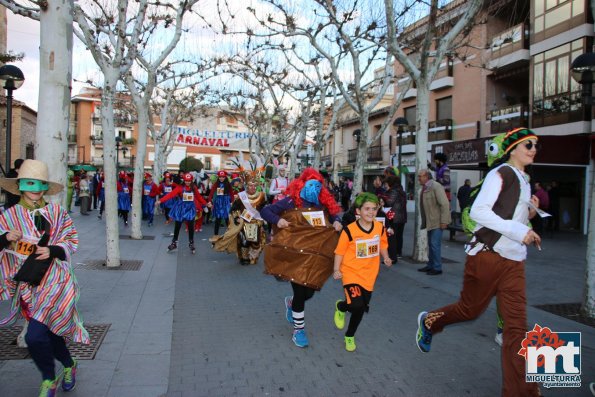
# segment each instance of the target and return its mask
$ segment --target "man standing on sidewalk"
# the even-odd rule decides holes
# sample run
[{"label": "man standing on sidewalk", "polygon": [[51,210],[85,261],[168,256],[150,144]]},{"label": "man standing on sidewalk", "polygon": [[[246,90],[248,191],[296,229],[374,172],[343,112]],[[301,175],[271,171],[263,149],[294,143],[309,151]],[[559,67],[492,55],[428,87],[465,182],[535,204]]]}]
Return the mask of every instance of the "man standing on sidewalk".
[{"label": "man standing on sidewalk", "polygon": [[441,248],[442,237],[442,233],[451,221],[451,217],[449,207],[449,202],[446,195],[444,187],[439,183],[430,179],[429,170],[423,169],[418,172],[418,181],[422,188],[421,198],[420,202],[422,223],[421,224],[421,229],[427,229],[428,241],[428,265],[417,270],[425,273],[428,275],[438,275],[442,274]]}]

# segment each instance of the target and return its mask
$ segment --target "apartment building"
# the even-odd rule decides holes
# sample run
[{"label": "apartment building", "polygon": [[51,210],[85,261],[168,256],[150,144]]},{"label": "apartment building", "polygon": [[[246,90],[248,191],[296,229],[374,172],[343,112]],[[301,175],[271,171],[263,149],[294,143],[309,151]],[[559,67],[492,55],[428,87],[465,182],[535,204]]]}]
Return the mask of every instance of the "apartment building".
[{"label": "apartment building", "polygon": [[[550,210],[559,214],[560,229],[586,232],[591,174],[590,134],[593,130],[591,120],[583,121],[583,108],[580,85],[573,80],[569,70],[572,62],[579,54],[592,51],[594,31],[589,2],[584,0],[547,0],[513,1],[500,0],[489,3],[480,17],[485,23],[475,25],[468,39],[468,45],[457,50],[457,54],[446,58],[431,86],[429,139],[428,148],[429,158],[439,151],[447,155],[452,172],[452,188],[454,192],[468,177],[475,183],[486,169],[486,150],[493,135],[521,126],[529,126],[540,136],[540,149],[530,172],[532,181],[539,181],[546,185],[555,181],[559,187],[559,206]],[[416,92],[414,87],[409,89],[395,117],[405,117],[410,125],[401,135],[393,130],[393,140],[398,144],[390,149],[392,154],[398,153],[397,148],[401,144],[402,162],[414,172]],[[395,64],[395,73],[399,78],[395,89],[399,93],[408,82],[408,77],[400,65]],[[406,185],[411,196],[414,175],[409,175]],[[451,2],[453,8],[444,10],[456,14],[456,8],[465,2]],[[458,209],[454,201],[452,209]]]}]

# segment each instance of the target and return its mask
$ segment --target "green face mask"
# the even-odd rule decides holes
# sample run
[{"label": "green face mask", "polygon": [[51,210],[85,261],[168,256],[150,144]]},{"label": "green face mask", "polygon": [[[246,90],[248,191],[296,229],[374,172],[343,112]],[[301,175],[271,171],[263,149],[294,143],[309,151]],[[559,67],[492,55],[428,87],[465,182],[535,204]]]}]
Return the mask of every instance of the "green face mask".
[{"label": "green face mask", "polygon": [[48,182],[43,181],[34,179],[23,178],[18,180],[19,184],[19,191],[38,192],[45,191],[49,190],[49,186]]}]

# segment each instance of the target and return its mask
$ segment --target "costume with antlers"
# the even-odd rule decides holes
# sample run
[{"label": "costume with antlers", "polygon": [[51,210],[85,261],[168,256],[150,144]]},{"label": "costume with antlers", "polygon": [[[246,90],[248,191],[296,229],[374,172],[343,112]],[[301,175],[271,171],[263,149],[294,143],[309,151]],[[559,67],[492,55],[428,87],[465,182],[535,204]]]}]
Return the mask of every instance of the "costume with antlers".
[{"label": "costume with antlers", "polygon": [[287,190],[287,197],[273,204],[265,206],[261,212],[262,217],[273,226],[274,236],[272,242],[265,247],[265,273],[290,281],[294,294],[285,298],[286,318],[294,327],[292,339],[298,347],[308,347],[308,340],[304,328],[304,315],[305,301],[311,298],[316,290],[320,290],[333,271],[334,250],[338,240],[337,232],[342,229],[338,214],[341,210],[331,194],[323,185],[324,177],[313,168],[306,168],[301,176],[290,183]]},{"label": "costume with antlers", "polygon": [[245,191],[238,192],[230,210],[230,225],[222,237],[217,236],[213,236],[210,240],[213,244],[215,250],[221,252],[236,253],[241,265],[256,264],[263,249],[266,242],[266,236],[264,228],[264,221],[261,217],[259,211],[266,203],[266,195],[258,189],[260,182],[260,176],[261,170],[257,170],[252,172],[241,171],[241,176],[244,181],[246,187]]}]

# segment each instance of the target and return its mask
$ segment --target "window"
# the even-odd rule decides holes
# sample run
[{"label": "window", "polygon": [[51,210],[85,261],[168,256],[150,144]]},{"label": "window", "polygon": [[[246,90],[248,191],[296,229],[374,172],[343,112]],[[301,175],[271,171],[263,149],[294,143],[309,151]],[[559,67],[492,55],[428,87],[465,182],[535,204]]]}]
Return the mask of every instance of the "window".
[{"label": "window", "polygon": [[211,166],[212,160],[212,158],[210,157],[205,157],[205,163],[204,165],[205,169],[209,170],[213,168]]},{"label": "window", "polygon": [[411,126],[415,126],[416,124],[416,108],[417,107],[413,106],[404,109],[404,116],[407,120],[409,125]]},{"label": "window", "polygon": [[535,0],[534,5],[534,32],[538,33],[551,28],[559,24],[567,22],[571,19],[585,13],[586,4],[584,0]]},{"label": "window", "polygon": [[447,97],[445,98],[441,98],[436,101],[436,120],[441,120],[452,119],[452,97]]},{"label": "window", "polygon": [[582,108],[580,101],[580,85],[572,79],[569,70],[572,60],[584,52],[583,45],[587,43],[582,38],[575,41],[533,56],[533,119],[532,126],[537,127],[560,124],[580,120],[580,112]]},{"label": "window", "polygon": [[33,159],[35,158],[34,151],[34,144],[31,143],[26,145],[25,154],[25,158],[28,159]]}]

